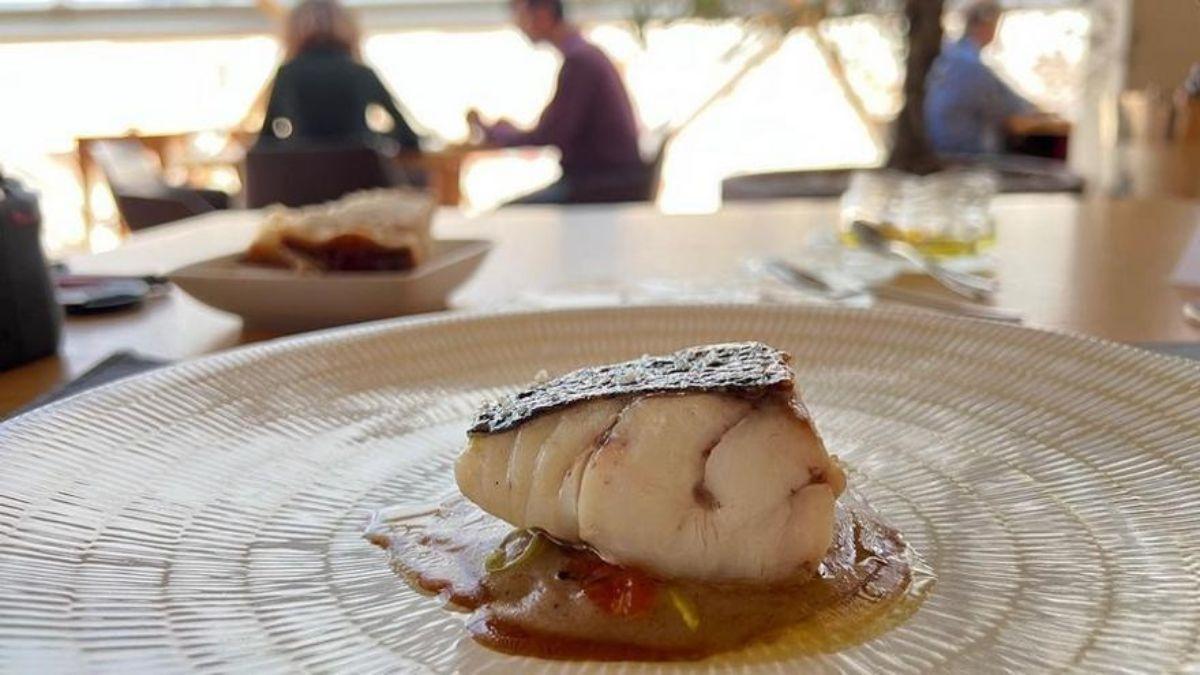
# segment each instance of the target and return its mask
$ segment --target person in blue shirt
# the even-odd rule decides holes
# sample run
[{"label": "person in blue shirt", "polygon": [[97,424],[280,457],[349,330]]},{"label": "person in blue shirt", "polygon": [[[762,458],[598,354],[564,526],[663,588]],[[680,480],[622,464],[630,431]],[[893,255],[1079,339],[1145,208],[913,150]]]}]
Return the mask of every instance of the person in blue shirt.
[{"label": "person in blue shirt", "polygon": [[927,130],[935,151],[940,154],[988,154],[1002,151],[1005,131],[1025,133],[1040,126],[1061,126],[1061,121],[1038,111],[1036,106],[1015,92],[981,60],[981,50],[994,40],[1001,16],[1000,6],[992,0],[981,0],[968,6],[965,12],[966,24],[962,39],[945,44],[930,73],[924,111]]}]

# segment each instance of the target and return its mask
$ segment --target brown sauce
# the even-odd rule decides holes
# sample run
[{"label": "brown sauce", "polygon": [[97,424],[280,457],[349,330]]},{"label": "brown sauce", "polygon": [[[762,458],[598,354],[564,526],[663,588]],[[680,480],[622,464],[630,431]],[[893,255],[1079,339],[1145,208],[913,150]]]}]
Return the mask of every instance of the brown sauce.
[{"label": "brown sauce", "polygon": [[281,243],[292,251],[309,259],[319,269],[326,271],[407,271],[417,266],[416,254],[411,247],[387,247],[364,235],[353,233],[344,233],[321,242],[315,242],[299,237],[284,235]]},{"label": "brown sauce", "polygon": [[[509,536],[512,528],[459,496],[437,508],[418,513],[379,512],[365,536],[389,552],[394,569],[415,587],[440,596],[449,605],[472,613],[467,626],[476,641],[500,652],[554,659],[651,661],[697,659],[768,639],[785,643],[790,654],[829,652],[859,644],[901,623],[917,609],[933,579],[898,532],[883,524],[864,503],[847,494],[839,503],[835,544],[814,572],[786,585],[769,587],[721,585],[654,579],[643,573],[607,564],[589,551],[558,545],[543,536],[527,555],[520,555],[535,535]],[[494,553],[507,539],[506,555]]]},{"label": "brown sauce", "polygon": [[255,241],[248,249],[243,259],[246,264],[325,272],[397,272],[411,270],[419,264],[417,252],[410,246],[389,247],[380,244],[368,236],[354,233],[346,233],[321,241],[312,241],[302,237],[283,234],[279,238]]}]

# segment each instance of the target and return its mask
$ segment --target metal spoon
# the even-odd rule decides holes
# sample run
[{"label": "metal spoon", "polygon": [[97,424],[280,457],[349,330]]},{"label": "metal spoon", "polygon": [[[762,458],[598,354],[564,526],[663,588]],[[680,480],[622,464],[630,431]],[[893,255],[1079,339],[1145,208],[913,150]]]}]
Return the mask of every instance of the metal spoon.
[{"label": "metal spoon", "polygon": [[877,225],[860,220],[852,223],[852,232],[862,245],[876,252],[889,255],[909,261],[931,277],[953,292],[968,298],[978,300],[986,299],[998,291],[998,282],[993,279],[949,269],[923,253],[909,243],[889,238]]}]

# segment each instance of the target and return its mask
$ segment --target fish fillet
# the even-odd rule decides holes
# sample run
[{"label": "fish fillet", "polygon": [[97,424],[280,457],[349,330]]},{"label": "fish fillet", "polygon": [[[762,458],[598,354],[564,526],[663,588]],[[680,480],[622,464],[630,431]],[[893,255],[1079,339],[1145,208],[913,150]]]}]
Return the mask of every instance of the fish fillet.
[{"label": "fish fillet", "polygon": [[750,583],[781,583],[815,567],[833,543],[834,503],[846,485],[843,472],[826,451],[795,391],[787,354],[756,342],[695,347],[668,355],[578,371],[524,390],[480,411],[455,469],[461,492],[486,511],[518,527],[537,528],[566,543],[587,545],[612,563],[637,567],[662,577]]}]

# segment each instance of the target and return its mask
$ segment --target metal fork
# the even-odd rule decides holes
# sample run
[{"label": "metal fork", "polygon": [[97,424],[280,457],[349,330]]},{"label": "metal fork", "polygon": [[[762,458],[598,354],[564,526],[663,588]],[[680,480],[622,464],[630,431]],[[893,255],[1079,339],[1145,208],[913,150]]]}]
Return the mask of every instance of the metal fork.
[{"label": "metal fork", "polygon": [[900,303],[967,317],[1009,323],[1022,323],[1022,314],[1013,310],[952,300],[934,295],[883,285],[868,288],[840,289],[832,286],[819,275],[804,269],[782,258],[769,258],[761,261],[761,269],[783,282],[806,291],[815,292],[832,301],[842,301],[865,295]]},{"label": "metal fork", "polygon": [[996,293],[999,287],[997,280],[947,268],[935,260],[919,251],[916,247],[906,242],[888,238],[877,225],[859,220],[852,223],[852,231],[856,238],[867,248],[879,253],[903,259],[910,262],[951,291],[974,300],[986,299]]}]

